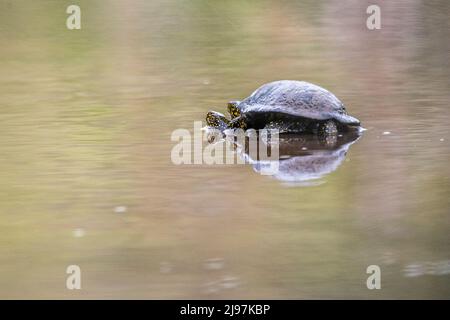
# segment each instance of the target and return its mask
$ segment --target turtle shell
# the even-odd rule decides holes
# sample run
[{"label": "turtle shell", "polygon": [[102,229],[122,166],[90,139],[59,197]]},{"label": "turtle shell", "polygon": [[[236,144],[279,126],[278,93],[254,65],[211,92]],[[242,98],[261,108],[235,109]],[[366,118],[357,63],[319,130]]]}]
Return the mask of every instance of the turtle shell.
[{"label": "turtle shell", "polygon": [[313,84],[303,81],[283,80],[265,84],[253,92],[250,96],[239,103],[238,107],[243,114],[249,113],[270,112],[280,113],[312,119],[321,120],[335,119],[338,122],[349,125],[359,125],[360,121],[352,116],[348,115],[343,104],[335,95],[323,88]]}]

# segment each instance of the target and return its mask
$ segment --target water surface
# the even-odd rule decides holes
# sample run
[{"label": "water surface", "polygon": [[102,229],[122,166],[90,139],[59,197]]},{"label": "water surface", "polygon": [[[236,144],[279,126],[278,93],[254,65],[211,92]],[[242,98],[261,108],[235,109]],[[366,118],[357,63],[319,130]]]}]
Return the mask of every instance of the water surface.
[{"label": "water surface", "polygon": [[[365,27],[366,7],[374,1],[228,1],[220,4],[207,1],[79,1],[82,11],[82,30],[66,30],[66,4],[58,1],[2,1],[0,11],[0,298],[450,298],[450,180],[449,157],[450,39],[447,1],[409,1],[381,2],[382,30],[370,31]],[[349,112],[361,120],[367,131],[350,148],[337,169],[320,178],[320,184],[293,186],[255,172],[251,165],[227,166],[175,166],[170,159],[172,131],[179,128],[193,129],[193,121],[203,120],[207,110],[225,111],[227,101],[244,98],[263,83],[281,79],[307,80],[329,89],[345,103]],[[78,264],[82,271],[82,291],[68,291],[65,286],[67,265]],[[368,290],[366,268],[374,263],[382,269],[382,290]]]}]

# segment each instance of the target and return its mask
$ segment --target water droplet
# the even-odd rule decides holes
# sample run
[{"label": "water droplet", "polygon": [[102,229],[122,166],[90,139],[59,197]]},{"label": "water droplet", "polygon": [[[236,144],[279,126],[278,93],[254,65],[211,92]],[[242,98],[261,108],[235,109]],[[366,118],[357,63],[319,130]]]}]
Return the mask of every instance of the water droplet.
[{"label": "water droplet", "polygon": [[207,259],[204,264],[204,268],[208,270],[218,270],[223,268],[224,266],[224,259],[220,258],[210,258],[212,259]]},{"label": "water droplet", "polygon": [[433,270],[431,274],[439,276],[443,275],[447,275],[450,274],[450,260],[447,260],[443,261],[439,261],[434,264]]},{"label": "water droplet", "polygon": [[127,207],[125,206],[118,206],[114,208],[114,212],[117,213],[125,213],[127,211]]},{"label": "water droplet", "polygon": [[76,228],[78,229],[73,230],[73,236],[79,238],[84,237],[85,233],[85,230],[81,228]]},{"label": "water droplet", "polygon": [[416,277],[421,276],[425,274],[424,266],[418,263],[416,263],[414,264],[406,265],[404,268],[404,276],[407,277]]},{"label": "water droplet", "polygon": [[392,133],[390,131],[386,131],[381,134],[385,135],[389,135]]},{"label": "water droplet", "polygon": [[171,273],[173,270],[173,265],[169,262],[161,262],[160,265],[160,272],[164,274]]},{"label": "water droplet", "polygon": [[219,285],[217,281],[211,281],[204,284],[204,293],[209,294],[214,294],[220,291]]},{"label": "water droplet", "polygon": [[235,288],[239,286],[239,279],[235,277],[227,276],[229,277],[224,277],[221,282],[221,286],[225,289],[231,289]]}]

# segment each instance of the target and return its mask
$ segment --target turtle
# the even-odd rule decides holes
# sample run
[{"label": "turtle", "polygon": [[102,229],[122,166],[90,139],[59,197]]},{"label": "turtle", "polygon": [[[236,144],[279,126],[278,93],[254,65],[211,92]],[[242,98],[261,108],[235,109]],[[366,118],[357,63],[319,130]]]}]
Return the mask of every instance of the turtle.
[{"label": "turtle", "polygon": [[305,81],[287,80],[280,80],[264,84],[253,92],[250,96],[241,101],[230,101],[227,108],[231,118],[229,119],[219,112],[209,111],[206,116],[206,122],[208,127],[223,131],[227,129],[277,129],[281,133],[311,133],[323,135],[335,135],[341,132],[360,127],[360,121],[348,114],[344,105],[334,94],[319,86]]}]

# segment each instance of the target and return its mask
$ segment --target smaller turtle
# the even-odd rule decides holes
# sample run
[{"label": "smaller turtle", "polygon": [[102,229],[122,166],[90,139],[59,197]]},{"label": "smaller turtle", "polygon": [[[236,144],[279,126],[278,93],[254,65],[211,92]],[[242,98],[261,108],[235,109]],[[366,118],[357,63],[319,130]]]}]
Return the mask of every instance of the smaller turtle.
[{"label": "smaller turtle", "polygon": [[303,81],[281,80],[265,84],[256,90],[248,97],[242,101],[229,101],[227,109],[232,119],[226,118],[223,114],[213,111],[207,112],[206,122],[209,127],[216,128],[221,130],[242,128],[243,129],[278,129],[280,133],[309,133],[329,135],[334,135],[339,132],[346,131],[350,128],[356,128],[360,126],[359,120],[347,114],[346,110],[342,102],[334,95],[325,89],[313,84]]}]

